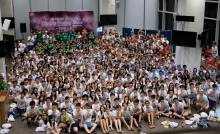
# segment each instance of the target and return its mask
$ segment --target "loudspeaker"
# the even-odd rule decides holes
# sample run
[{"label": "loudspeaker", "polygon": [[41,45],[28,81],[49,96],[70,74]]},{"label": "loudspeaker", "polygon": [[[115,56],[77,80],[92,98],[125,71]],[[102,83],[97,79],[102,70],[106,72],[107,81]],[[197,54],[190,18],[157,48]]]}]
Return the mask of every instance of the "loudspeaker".
[{"label": "loudspeaker", "polygon": [[202,34],[198,34],[198,40],[201,40],[202,36]]},{"label": "loudspeaker", "polygon": [[20,31],[21,33],[25,33],[26,31],[26,23],[20,23]]},{"label": "loudspeaker", "polygon": [[12,20],[5,19],[2,27],[3,30],[8,31],[11,21]]},{"label": "loudspeaker", "polygon": [[4,41],[0,41],[0,57],[5,57],[5,45]]}]

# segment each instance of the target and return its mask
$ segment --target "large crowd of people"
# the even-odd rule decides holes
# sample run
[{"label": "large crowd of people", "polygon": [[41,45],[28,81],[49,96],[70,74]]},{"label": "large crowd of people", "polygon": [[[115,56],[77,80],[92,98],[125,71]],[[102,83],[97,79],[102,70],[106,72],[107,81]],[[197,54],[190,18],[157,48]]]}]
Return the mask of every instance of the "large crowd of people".
[{"label": "large crowd of people", "polygon": [[24,40],[19,41],[15,48],[13,66],[10,71],[9,78],[9,88],[11,97],[17,106],[14,110],[17,115],[22,117],[22,121],[27,121],[28,127],[34,122],[40,125],[46,124],[48,134],[58,134],[62,131],[78,133],[80,128],[89,134],[93,133],[97,126],[100,126],[103,133],[107,134],[111,131],[116,131],[123,134],[122,125],[125,125],[128,130],[133,132],[136,127],[139,131],[144,126],[141,123],[142,119],[146,119],[148,123],[149,128],[155,128],[155,119],[164,116],[168,118],[187,119],[192,115],[191,108],[195,107],[198,112],[208,112],[209,109],[215,110],[219,101],[219,92],[220,78],[218,74],[220,67],[220,62],[217,50],[213,52],[207,52],[206,57],[211,59],[207,66],[201,66],[198,68],[188,69],[186,65],[176,64],[167,38],[162,35],[154,34],[146,35],[141,29],[136,36],[132,31],[130,36],[123,36],[118,34],[116,30],[112,30],[108,31],[105,29],[101,38],[95,36],[93,32],[88,31],[76,32],[73,30],[69,32],[65,31],[60,31],[56,34],[51,31],[31,31],[26,44]]}]

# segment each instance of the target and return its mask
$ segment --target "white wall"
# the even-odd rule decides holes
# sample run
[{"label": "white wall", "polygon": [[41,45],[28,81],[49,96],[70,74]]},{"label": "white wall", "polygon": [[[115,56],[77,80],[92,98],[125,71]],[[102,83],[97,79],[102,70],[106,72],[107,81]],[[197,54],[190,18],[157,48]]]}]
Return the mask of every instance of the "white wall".
[{"label": "white wall", "polygon": [[[116,14],[116,9],[115,11],[116,6],[115,8],[115,2],[117,1],[113,0],[99,0],[99,9],[100,15],[115,14]],[[104,29],[107,29],[109,31],[111,29],[116,29],[115,26],[116,25],[104,25]],[[119,21],[118,19],[117,21]]]},{"label": "white wall", "polygon": [[[1,9],[1,13],[2,17],[13,17],[13,11],[12,4],[12,0],[1,0],[0,3]],[[8,31],[3,31],[3,34],[10,35],[14,35],[14,28],[10,28],[12,29],[8,29]],[[1,22],[0,24],[2,24]]]},{"label": "white wall", "polygon": [[[179,0],[178,5],[178,12],[183,15],[195,16],[195,22],[186,22],[184,31],[190,31],[197,32],[197,34],[201,34],[201,33],[203,30],[204,14],[205,4],[205,0]],[[200,41],[197,41],[197,45],[196,48],[182,47],[177,46],[176,49],[176,63],[179,64],[186,64],[188,67],[188,69],[195,67],[199,68],[199,67],[201,63],[201,54]],[[177,26],[177,30],[182,30],[182,26],[181,23],[178,23]]]},{"label": "white wall", "polygon": [[122,28],[125,27],[135,29],[135,28],[140,29],[153,29],[151,30],[157,29],[157,8],[158,0],[115,0],[119,2],[119,7],[116,6],[116,12],[118,19],[118,25],[117,23],[116,28],[118,31],[122,31]]}]

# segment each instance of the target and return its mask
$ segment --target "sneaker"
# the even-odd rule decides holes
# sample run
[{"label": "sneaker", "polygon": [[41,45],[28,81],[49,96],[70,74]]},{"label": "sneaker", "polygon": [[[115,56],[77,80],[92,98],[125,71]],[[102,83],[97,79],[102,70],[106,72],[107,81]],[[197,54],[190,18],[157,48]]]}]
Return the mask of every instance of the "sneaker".
[{"label": "sneaker", "polygon": [[158,119],[159,119],[159,116],[154,116]]},{"label": "sneaker", "polygon": [[149,125],[151,125],[151,122],[149,122]]},{"label": "sneaker", "polygon": [[66,133],[69,131],[66,129],[63,131]]},{"label": "sneaker", "polygon": [[172,115],[169,115],[169,118],[172,119]]},{"label": "sneaker", "polygon": [[141,128],[139,127],[136,129],[139,131],[141,131]]},{"label": "sneaker", "polygon": [[140,121],[138,124],[138,125],[141,129],[142,128],[141,123]]}]

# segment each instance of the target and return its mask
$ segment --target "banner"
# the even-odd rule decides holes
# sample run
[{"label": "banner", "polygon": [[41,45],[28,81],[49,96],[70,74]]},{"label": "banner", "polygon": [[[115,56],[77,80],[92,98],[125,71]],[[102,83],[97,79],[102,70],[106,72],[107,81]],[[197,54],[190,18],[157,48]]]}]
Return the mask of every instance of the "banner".
[{"label": "banner", "polygon": [[44,11],[40,12],[29,12],[30,24],[30,29],[35,30],[53,31],[55,33],[60,30],[61,31],[65,30],[70,31],[74,28],[76,32],[77,31],[81,31],[84,29],[86,29],[88,31],[93,31],[94,27],[94,15],[93,11]]}]

